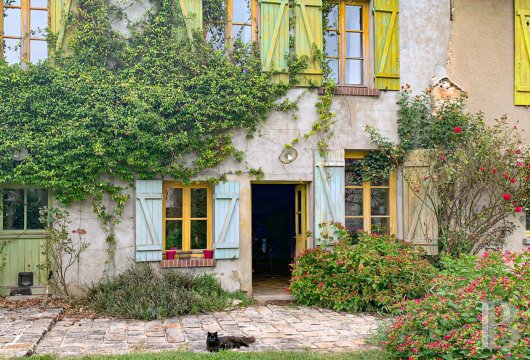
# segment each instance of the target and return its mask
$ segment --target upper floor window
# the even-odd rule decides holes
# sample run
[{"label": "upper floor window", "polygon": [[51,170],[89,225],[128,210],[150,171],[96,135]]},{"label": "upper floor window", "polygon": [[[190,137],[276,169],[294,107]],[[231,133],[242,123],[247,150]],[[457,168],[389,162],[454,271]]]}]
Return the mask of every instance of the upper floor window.
[{"label": "upper floor window", "polygon": [[325,50],[332,72],[332,76],[339,85],[366,85],[367,79],[366,61],[368,50],[368,7],[366,3],[360,2],[341,1],[332,5],[327,20],[327,27],[325,33]]},{"label": "upper floor window", "polygon": [[9,64],[13,64],[27,62],[36,63],[47,58],[48,54],[48,48],[46,40],[46,30],[48,26],[49,6],[48,0],[4,0],[0,8],[0,37],[2,41],[3,53],[5,59]]},{"label": "upper floor window", "polygon": [[230,42],[233,43],[236,39],[240,39],[244,43],[249,43],[256,40],[257,26],[256,14],[257,12],[257,4],[255,0],[227,0],[228,16],[228,35],[230,38]]},{"label": "upper floor window", "polygon": [[2,221],[0,225],[0,230],[39,230],[45,228],[39,219],[40,217],[39,210],[44,207],[48,206],[48,193],[47,189],[33,188],[4,187],[0,191],[1,196],[0,211],[2,215]]}]

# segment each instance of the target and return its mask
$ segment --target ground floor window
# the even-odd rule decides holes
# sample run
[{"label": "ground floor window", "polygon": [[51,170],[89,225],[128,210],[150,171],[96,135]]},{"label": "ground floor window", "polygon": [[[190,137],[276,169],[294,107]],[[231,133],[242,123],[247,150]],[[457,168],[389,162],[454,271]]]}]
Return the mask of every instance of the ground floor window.
[{"label": "ground floor window", "polygon": [[212,191],[210,186],[206,184],[197,184],[186,186],[176,183],[169,182],[164,184],[163,225],[164,223],[163,240],[164,250],[175,249],[181,251],[190,251],[195,254],[202,255],[202,250],[207,249],[212,249]]},{"label": "ground floor window", "polygon": [[45,226],[39,221],[40,215],[39,210],[48,206],[48,189],[34,188],[11,187],[7,186],[0,189],[1,195],[0,212],[2,216],[2,220],[0,224],[0,230],[10,231],[25,230],[41,230]]},{"label": "ground floor window", "polygon": [[362,170],[362,160],[366,153],[364,152],[347,152],[345,162],[345,225],[348,231],[352,234],[358,231],[363,231],[389,234],[387,233],[396,234],[396,177],[393,171],[387,177],[374,179],[371,181],[363,181]]}]

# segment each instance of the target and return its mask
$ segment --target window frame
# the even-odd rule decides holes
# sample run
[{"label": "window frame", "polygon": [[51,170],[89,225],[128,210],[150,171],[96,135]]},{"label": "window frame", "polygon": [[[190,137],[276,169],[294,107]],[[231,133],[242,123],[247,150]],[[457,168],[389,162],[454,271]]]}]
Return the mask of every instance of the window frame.
[{"label": "window frame", "polygon": [[[363,219],[363,231],[371,232],[371,218],[374,217],[389,218],[389,233],[392,235],[397,235],[397,178],[395,169],[391,171],[388,178],[389,182],[388,186],[371,185],[369,181],[365,181],[360,185],[348,185],[344,184],[345,189],[363,189],[363,210],[362,215],[347,215],[345,211],[345,220],[349,218],[352,219]],[[372,216],[371,209],[371,189],[389,189],[389,216]],[[362,160],[368,153],[368,151],[346,151],[344,160],[351,159]],[[370,201],[366,201],[367,198]]]},{"label": "window frame", "polygon": [[[204,183],[195,183],[187,186],[181,183],[175,182],[163,182],[162,211],[162,251],[164,255],[167,251],[166,246],[166,222],[169,220],[182,220],[182,248],[176,252],[192,251],[192,257],[203,257],[203,250],[212,250],[213,248],[212,234],[213,224],[213,190],[211,185]],[[207,188],[207,214],[206,218],[191,218],[191,189]],[[169,189],[182,189],[182,218],[167,218],[166,213],[166,191]],[[191,220],[206,220],[207,247],[204,249],[191,249]]]},{"label": "window frame", "polygon": [[[12,234],[19,235],[23,234],[36,235],[42,235],[47,232],[47,228],[39,229],[27,229],[27,193],[29,189],[42,189],[47,190],[47,202],[46,206],[50,207],[52,202],[52,195],[50,189],[42,187],[28,186],[12,184],[2,184],[0,187],[0,235],[8,235]],[[4,229],[4,208],[3,204],[4,198],[3,194],[6,189],[20,190],[24,190],[24,229]]]},{"label": "window frame", "polygon": [[[19,64],[23,65],[31,62],[31,41],[42,41],[47,42],[46,35],[42,36],[32,36],[31,31],[31,10],[42,11],[47,11],[47,26],[46,30],[50,30],[51,14],[51,5],[50,0],[47,1],[47,8],[31,6],[31,0],[20,0],[20,5],[7,5],[2,1],[0,4],[0,43],[1,57],[4,58],[4,39],[19,40],[20,42],[19,57],[20,61]],[[4,8],[13,9],[20,9],[21,15],[21,32],[20,37],[16,37],[4,34]],[[46,58],[48,58],[51,50],[47,48]]]},{"label": "window frame", "polygon": [[[340,0],[332,2],[338,7],[338,28],[334,29],[329,27],[325,28],[323,36],[325,40],[328,31],[332,31],[336,32],[338,43],[338,56],[334,57],[330,57],[325,53],[327,59],[332,58],[338,60],[338,73],[337,75],[338,81],[337,85],[342,86],[368,88],[371,82],[369,60],[371,56],[370,35],[370,22],[369,1],[355,0]],[[362,50],[363,58],[346,57],[346,33],[362,33]],[[362,72],[362,84],[346,84],[346,64],[348,59],[354,60],[358,59],[363,61]],[[346,6],[362,6],[362,30],[346,30]]]},{"label": "window frame", "polygon": [[[233,6],[234,2],[239,0],[226,0],[227,12],[227,21],[226,28],[227,38],[231,46],[234,42],[233,29],[234,25],[238,26],[248,26],[249,23],[239,23],[233,21]],[[257,41],[258,37],[258,0],[249,0],[251,7],[251,17],[250,21],[251,31],[251,41],[253,42]]]}]

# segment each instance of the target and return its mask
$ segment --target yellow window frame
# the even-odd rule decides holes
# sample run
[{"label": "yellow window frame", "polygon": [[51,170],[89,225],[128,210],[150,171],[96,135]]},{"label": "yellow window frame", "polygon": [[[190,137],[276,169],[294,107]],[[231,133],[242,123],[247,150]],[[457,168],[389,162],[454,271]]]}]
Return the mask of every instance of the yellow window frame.
[{"label": "yellow window frame", "polygon": [[[163,253],[166,253],[166,222],[169,220],[182,220],[182,249],[178,251],[193,251],[192,257],[203,257],[202,249],[191,249],[191,221],[196,220],[205,220],[207,224],[207,249],[210,250],[213,248],[212,237],[212,228],[213,224],[212,217],[212,195],[213,191],[211,185],[198,183],[187,186],[176,182],[164,182],[163,189],[163,227],[162,231],[163,237]],[[207,189],[207,214],[206,218],[191,218],[191,189]],[[168,218],[166,215],[166,191],[169,189],[182,189],[182,218]]]},{"label": "yellow window frame", "polygon": [[247,1],[245,0],[227,0],[227,14],[228,18],[226,30],[230,44],[233,44],[234,38],[233,29],[234,25],[238,26],[251,26],[251,41],[257,41],[258,31],[258,0],[250,0],[251,10],[251,17],[250,22],[242,23],[233,21],[233,8],[234,2],[241,1]]},{"label": "yellow window frame", "polygon": [[[0,1],[0,48],[1,52],[0,56],[4,58],[4,39],[20,40],[20,47],[19,52],[21,64],[28,63],[30,62],[30,47],[31,41],[46,41],[46,37],[39,37],[31,34],[31,28],[30,19],[32,10],[41,11],[46,11],[48,20],[48,29],[50,26],[50,0],[47,3],[47,7],[35,7],[30,4],[31,0],[20,0],[20,5],[11,5],[5,4],[4,1]],[[14,36],[4,35],[4,9],[20,9],[21,17],[21,30],[20,37]]]},{"label": "yellow window frame", "polygon": [[[388,218],[390,226],[389,232],[393,235],[397,235],[397,190],[396,171],[392,170],[389,175],[389,182],[388,186],[372,186],[369,181],[364,181],[362,185],[357,186],[345,185],[345,189],[363,189],[363,215],[355,216],[350,216],[346,215],[345,218],[358,219],[363,219],[363,231],[371,232],[371,217]],[[389,216],[372,216],[371,211],[371,189],[389,189]],[[344,154],[346,159],[362,159],[369,153],[366,151],[349,151]]]},{"label": "yellow window frame", "polygon": [[[369,80],[369,43],[369,28],[370,24],[369,19],[369,7],[367,1],[339,1],[333,3],[338,5],[338,28],[327,27],[324,32],[331,31],[336,32],[338,39],[338,56],[329,56],[326,54],[326,58],[338,60],[338,85],[344,86],[361,87],[367,87]],[[363,80],[361,84],[346,84],[346,77],[347,79],[346,69],[347,59],[356,59],[363,60],[363,72],[362,74]],[[362,33],[362,43],[363,58],[352,58],[346,56],[346,33]],[[361,6],[362,10],[362,26],[361,30],[346,30],[346,6]]]}]

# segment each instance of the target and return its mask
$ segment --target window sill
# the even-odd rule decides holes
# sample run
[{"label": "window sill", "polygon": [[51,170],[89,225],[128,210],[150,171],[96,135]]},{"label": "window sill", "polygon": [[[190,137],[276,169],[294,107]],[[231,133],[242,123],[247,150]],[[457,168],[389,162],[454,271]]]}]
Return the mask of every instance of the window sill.
[{"label": "window sill", "polygon": [[[337,86],[333,91],[334,95],[357,96],[363,96],[378,97],[381,91],[378,89],[374,89],[365,87],[347,86]],[[324,88],[320,87],[318,92],[320,96],[324,94]]]},{"label": "window sill", "polygon": [[160,268],[184,268],[207,267],[215,267],[216,263],[215,259],[194,258],[190,259],[186,259],[162,260],[160,264]]}]

